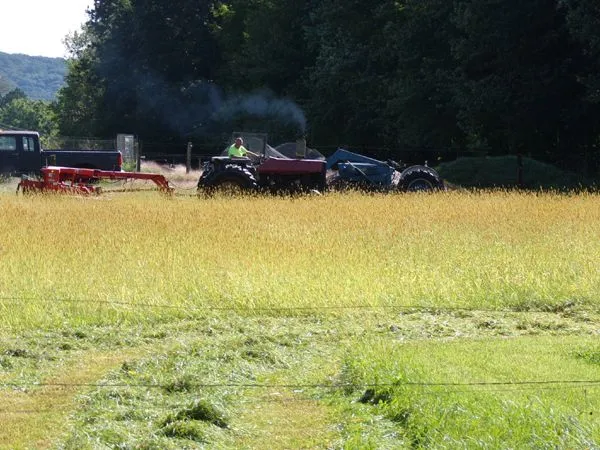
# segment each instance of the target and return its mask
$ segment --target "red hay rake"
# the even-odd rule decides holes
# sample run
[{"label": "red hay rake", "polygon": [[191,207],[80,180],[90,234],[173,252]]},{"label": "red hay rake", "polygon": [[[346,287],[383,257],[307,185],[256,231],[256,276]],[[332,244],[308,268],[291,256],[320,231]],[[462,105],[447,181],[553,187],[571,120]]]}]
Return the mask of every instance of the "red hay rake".
[{"label": "red hay rake", "polygon": [[164,176],[159,174],[116,171],[109,171],[93,169],[51,166],[41,168],[41,177],[37,179],[24,177],[17,187],[17,194],[21,189],[24,194],[51,192],[80,195],[90,195],[94,194],[98,195],[102,192],[100,187],[92,185],[93,181],[102,180],[145,180],[152,181],[158,186],[159,190],[167,194],[172,194],[174,190],[169,184],[168,180]]}]

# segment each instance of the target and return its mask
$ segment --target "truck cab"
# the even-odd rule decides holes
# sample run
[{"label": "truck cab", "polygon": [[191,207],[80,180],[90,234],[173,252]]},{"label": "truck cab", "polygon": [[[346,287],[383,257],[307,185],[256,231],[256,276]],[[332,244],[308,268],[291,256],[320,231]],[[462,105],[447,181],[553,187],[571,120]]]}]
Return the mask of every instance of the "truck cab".
[{"label": "truck cab", "polygon": [[42,165],[42,161],[39,134],[33,131],[0,131],[0,173],[19,174],[38,173]]}]

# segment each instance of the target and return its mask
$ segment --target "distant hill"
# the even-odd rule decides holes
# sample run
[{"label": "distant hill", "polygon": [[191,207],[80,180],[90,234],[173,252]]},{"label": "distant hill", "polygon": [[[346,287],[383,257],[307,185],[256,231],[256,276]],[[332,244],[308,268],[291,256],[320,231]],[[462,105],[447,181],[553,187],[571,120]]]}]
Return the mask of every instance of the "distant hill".
[{"label": "distant hill", "polygon": [[11,54],[0,52],[0,95],[4,95],[16,87],[20,88],[31,100],[54,100],[58,90],[64,85],[64,78],[67,72],[67,67],[66,60],[62,58],[52,58],[19,54]]}]

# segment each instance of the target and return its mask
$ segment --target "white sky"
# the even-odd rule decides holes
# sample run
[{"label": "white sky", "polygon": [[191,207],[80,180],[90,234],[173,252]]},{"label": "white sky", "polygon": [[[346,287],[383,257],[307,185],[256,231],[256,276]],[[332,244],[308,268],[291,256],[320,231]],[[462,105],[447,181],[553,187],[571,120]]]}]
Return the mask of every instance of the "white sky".
[{"label": "white sky", "polygon": [[6,53],[20,53],[33,56],[66,57],[66,51],[63,41],[66,35],[74,31],[78,31],[80,27],[87,19],[86,9],[93,5],[93,0],[0,0],[0,51]]}]

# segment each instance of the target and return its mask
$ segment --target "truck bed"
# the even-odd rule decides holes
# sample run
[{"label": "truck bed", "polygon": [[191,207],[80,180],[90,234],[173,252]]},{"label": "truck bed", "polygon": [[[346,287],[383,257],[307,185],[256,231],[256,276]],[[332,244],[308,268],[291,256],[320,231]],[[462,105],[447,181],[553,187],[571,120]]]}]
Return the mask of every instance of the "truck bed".
[{"label": "truck bed", "polygon": [[120,153],[116,151],[77,150],[71,150],[56,149],[52,150],[43,150],[41,153],[43,165],[54,165],[68,167],[90,168],[104,170],[121,170],[121,162]]}]

